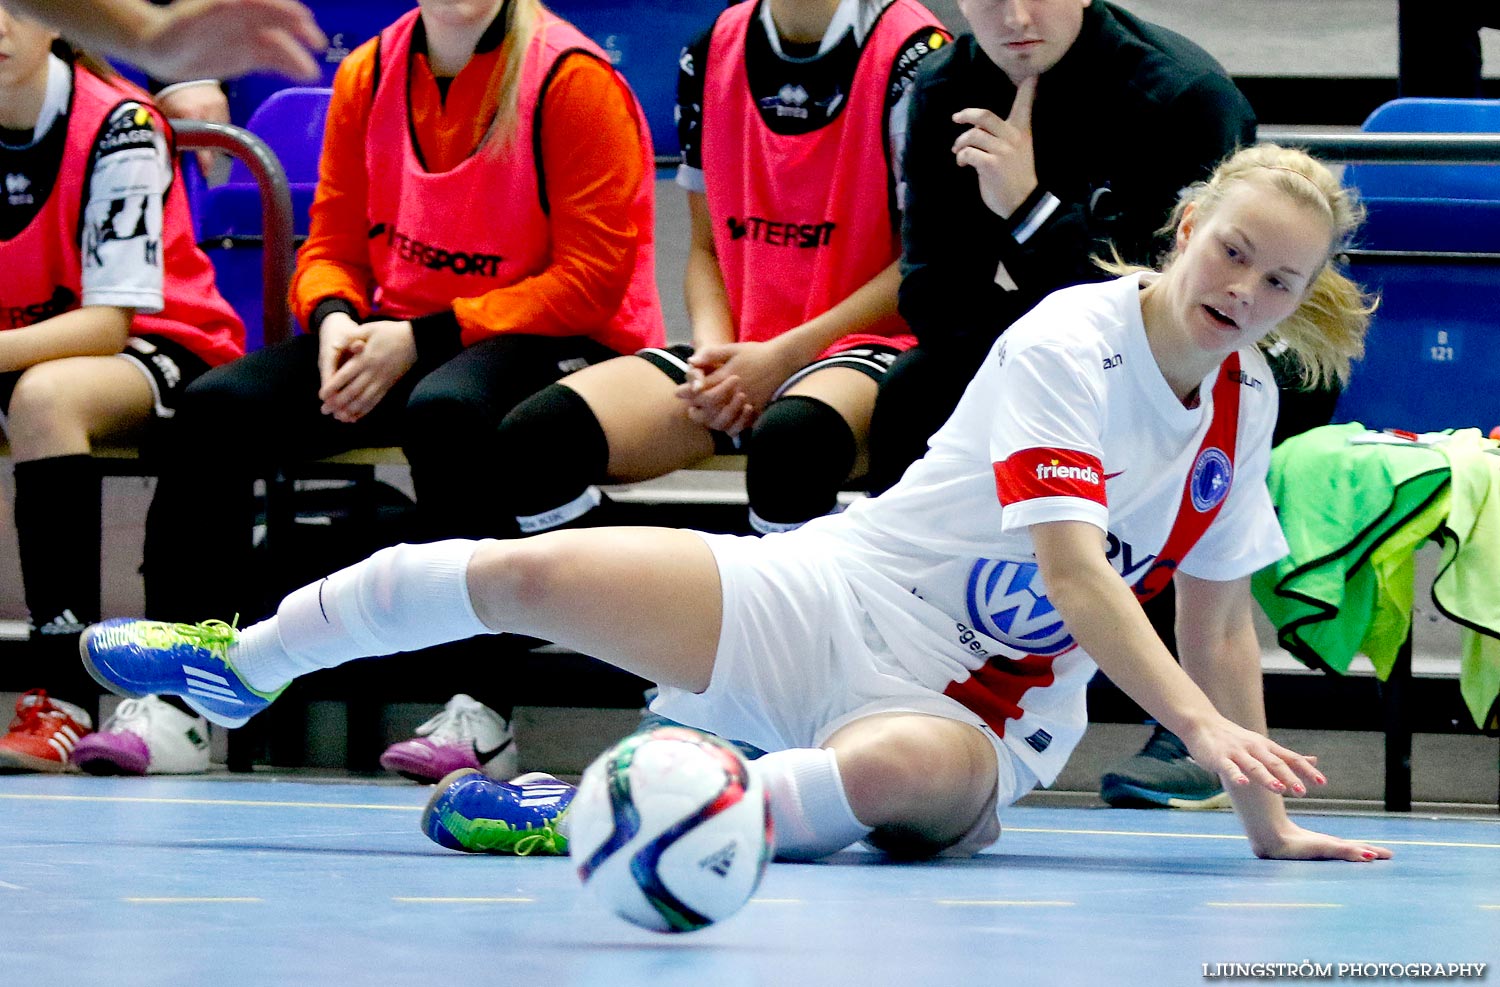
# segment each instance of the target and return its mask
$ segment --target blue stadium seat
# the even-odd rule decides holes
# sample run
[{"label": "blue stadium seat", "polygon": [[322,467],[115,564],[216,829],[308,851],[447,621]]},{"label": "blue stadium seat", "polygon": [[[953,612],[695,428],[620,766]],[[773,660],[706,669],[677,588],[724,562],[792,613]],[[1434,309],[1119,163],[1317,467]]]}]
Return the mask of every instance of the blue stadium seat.
[{"label": "blue stadium seat", "polygon": [[[1493,199],[1500,188],[1500,165],[1446,165],[1364,164],[1349,166],[1346,179],[1370,198],[1417,199]],[[1429,98],[1400,98],[1379,106],[1362,125],[1362,131],[1369,133],[1500,133],[1500,100]]]},{"label": "blue stadium seat", "polygon": [[[1370,213],[1352,258],[1351,273],[1362,284],[1382,297],[1371,331],[1366,355],[1339,404],[1335,420],[1418,430],[1473,426],[1487,429],[1500,422],[1500,363],[1492,357],[1493,337],[1500,328],[1500,259],[1422,257],[1422,253],[1500,254],[1500,165],[1424,165],[1382,164],[1350,166],[1344,180],[1359,191]],[[1500,132],[1500,100],[1399,99],[1378,108],[1362,128],[1367,132],[1437,133]],[[1410,251],[1405,259],[1363,252]]]},{"label": "blue stadium seat", "polygon": [[[1500,165],[1441,164],[1437,165],[1363,164],[1349,166],[1344,180],[1359,189],[1369,211],[1364,235],[1367,241],[1397,244],[1407,250],[1491,252],[1500,241]],[[1367,119],[1362,129],[1370,133],[1500,133],[1500,100],[1401,98],[1382,105]]]}]

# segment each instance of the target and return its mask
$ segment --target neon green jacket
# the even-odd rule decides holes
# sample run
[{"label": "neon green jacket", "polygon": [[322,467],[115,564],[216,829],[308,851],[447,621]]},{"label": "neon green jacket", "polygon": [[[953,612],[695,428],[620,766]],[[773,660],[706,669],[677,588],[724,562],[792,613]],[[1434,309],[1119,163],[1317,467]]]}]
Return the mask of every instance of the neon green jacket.
[{"label": "neon green jacket", "polygon": [[1291,552],[1251,580],[1256,598],[1278,630],[1279,643],[1306,664],[1343,674],[1356,654],[1368,654],[1380,678],[1387,678],[1409,629],[1414,593],[1414,551],[1430,537],[1442,542],[1442,554],[1433,588],[1434,605],[1464,628],[1460,691],[1477,726],[1492,732],[1500,729],[1500,480],[1500,456],[1485,451],[1497,445],[1469,428],[1436,445],[1350,444],[1350,438],[1367,433],[1361,424],[1326,426],[1287,440],[1273,454],[1268,483]]}]

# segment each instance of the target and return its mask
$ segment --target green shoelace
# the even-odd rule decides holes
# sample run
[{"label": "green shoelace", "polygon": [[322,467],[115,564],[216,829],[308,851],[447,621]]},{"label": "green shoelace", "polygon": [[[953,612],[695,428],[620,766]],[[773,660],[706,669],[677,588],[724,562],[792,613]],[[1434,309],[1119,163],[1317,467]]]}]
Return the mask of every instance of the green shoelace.
[{"label": "green shoelace", "polygon": [[227,663],[227,648],[236,641],[238,633],[236,626],[238,614],[231,623],[212,619],[193,624],[152,621],[141,621],[134,625],[133,629],[143,645],[150,648],[166,648],[185,643],[205,649]]},{"label": "green shoelace", "polygon": [[561,816],[548,821],[539,827],[515,827],[501,820],[487,819],[470,819],[450,810],[442,813],[440,819],[443,826],[466,848],[472,851],[495,852],[525,856],[539,854],[564,855],[568,854],[568,839],[555,827]]}]

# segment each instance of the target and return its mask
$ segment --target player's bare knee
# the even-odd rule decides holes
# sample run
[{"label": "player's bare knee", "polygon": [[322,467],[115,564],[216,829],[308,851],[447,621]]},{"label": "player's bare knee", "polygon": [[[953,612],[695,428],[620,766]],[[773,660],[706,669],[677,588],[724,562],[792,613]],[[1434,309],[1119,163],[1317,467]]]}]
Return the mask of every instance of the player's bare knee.
[{"label": "player's bare knee", "polygon": [[566,547],[557,545],[557,536],[543,535],[527,539],[487,542],[479,549],[470,565],[469,589],[476,612],[487,624],[496,627],[502,613],[512,619],[516,613],[546,612],[565,596],[570,553]]},{"label": "player's bare knee", "polygon": [[989,742],[969,725],[934,718],[901,716],[877,718],[859,725],[858,733],[835,739],[841,772],[852,804],[863,809],[870,818],[860,817],[868,824],[877,826],[952,812],[966,813],[968,802],[983,802],[995,777],[994,755],[984,756]]},{"label": "player's bare knee", "polygon": [[59,375],[49,372],[50,368],[43,366],[28,369],[21,374],[14,388],[7,413],[7,429],[13,446],[18,455],[26,453],[35,445],[41,453],[49,436],[75,424],[76,415],[71,398],[71,389],[66,386]]},{"label": "player's bare knee", "polygon": [[840,770],[851,802],[862,820],[870,825],[877,825],[908,816],[912,806],[921,804],[932,790],[941,786],[941,778],[924,768],[931,767],[940,776],[947,773],[940,764],[927,765],[933,752],[927,744],[897,721],[887,724],[873,724],[853,741],[846,740],[837,745]]}]

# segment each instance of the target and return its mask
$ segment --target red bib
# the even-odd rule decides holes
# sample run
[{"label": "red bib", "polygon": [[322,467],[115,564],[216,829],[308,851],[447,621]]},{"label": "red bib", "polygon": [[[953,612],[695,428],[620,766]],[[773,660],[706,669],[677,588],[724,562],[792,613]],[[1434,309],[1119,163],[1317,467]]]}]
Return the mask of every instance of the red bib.
[{"label": "red bib", "polygon": [[[809,134],[777,135],[765,126],[749,88],[745,58],[747,30],[757,29],[758,4],[747,0],[722,13],[713,27],[704,81],[702,162],[715,248],[739,340],[764,342],[829,310],[900,257],[901,247],[886,135],[886,88],[891,67],[909,36],[937,19],[915,0],[892,0],[864,43],[845,107],[833,121]],[[829,352],[874,342],[914,345],[905,321],[893,315],[874,332],[851,335],[837,342]]]},{"label": "red bib", "polygon": [[[428,173],[414,149],[407,99],[411,37],[420,12],[413,9],[380,34],[380,80],[371,109],[367,145],[369,252],[378,287],[374,298],[379,312],[405,320],[451,308],[454,298],[475,297],[540,273],[551,262],[551,226],[542,205],[535,127],[546,83],[557,63],[567,54],[581,50],[608,62],[600,48],[566,22],[541,10],[520,79],[517,129],[504,156],[488,143],[449,172]],[[645,169],[632,214],[638,233],[635,264],[624,300],[608,322],[588,335],[622,354],[665,342],[664,320],[654,280],[654,156],[645,119],[632,92]]]},{"label": "red bib", "polygon": [[[95,138],[114,110],[124,101],[138,101],[148,108],[156,127],[171,141],[171,129],[151,104],[147,94],[121,79],[104,80],[80,66],[74,67],[63,165],[46,203],[25,229],[12,240],[0,242],[0,266],[5,270],[0,329],[19,328],[80,307],[82,292],[82,257],[79,239],[82,205]],[[136,313],[131,326],[132,334],[153,334],[173,340],[213,366],[228,362],[244,353],[244,325],[215,288],[213,266],[194,241],[183,181],[174,163],[173,179],[163,201],[162,262],[164,274],[162,311],[154,314]]]}]

